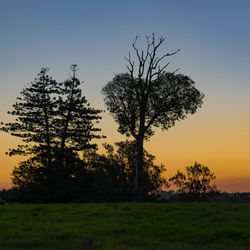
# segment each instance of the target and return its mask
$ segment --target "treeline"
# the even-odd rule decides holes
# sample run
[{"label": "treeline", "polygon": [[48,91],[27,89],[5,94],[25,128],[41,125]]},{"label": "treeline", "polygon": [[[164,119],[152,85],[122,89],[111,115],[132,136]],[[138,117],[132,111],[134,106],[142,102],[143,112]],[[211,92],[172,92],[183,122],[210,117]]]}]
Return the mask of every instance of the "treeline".
[{"label": "treeline", "polygon": [[[133,141],[119,142],[115,144],[115,148],[108,144],[104,145],[106,150],[106,154],[99,154],[93,149],[85,151],[82,157],[69,151],[65,154],[64,163],[60,168],[53,164],[49,168],[46,163],[42,163],[43,159],[32,158],[19,164],[19,166],[15,167],[12,174],[12,180],[14,187],[8,190],[2,190],[0,196],[9,202],[21,202],[32,203],[37,202],[41,203],[64,202],[99,202],[122,201],[133,201],[135,173],[134,169],[136,156],[135,145]],[[156,200],[161,192],[161,188],[167,183],[163,175],[165,169],[163,165],[158,166],[153,163],[154,156],[144,151],[145,166],[144,177],[144,184],[145,201],[151,201]]]},{"label": "treeline", "polygon": [[[8,153],[10,156],[17,155],[22,155],[29,159],[19,163],[12,172],[12,180],[13,188],[2,191],[2,198],[12,202],[94,202],[117,201],[132,201],[134,196],[136,153],[136,141],[127,141],[115,143],[115,147],[108,144],[103,145],[107,153],[98,155],[96,144],[91,140],[103,138],[100,134],[101,129],[95,126],[101,118],[101,110],[97,110],[91,107],[81,92],[79,80],[76,76],[76,65],[72,65],[72,77],[64,82],[59,83],[48,75],[48,69],[43,68],[33,82],[29,84],[24,88],[13,107],[13,111],[8,113],[18,118],[13,122],[2,124],[1,130],[21,138],[27,144],[22,144],[15,148],[10,149]],[[153,161],[155,157],[144,150],[144,159],[143,174],[144,184],[143,189],[145,200],[155,200],[160,189],[167,183],[163,176],[165,170],[164,166],[156,166]]]},{"label": "treeline", "polygon": [[[81,82],[76,76],[77,68],[75,64],[71,66],[72,75],[67,81],[59,82],[48,75],[48,68],[43,68],[33,82],[25,86],[9,114],[14,115],[14,121],[6,123],[1,122],[0,130],[20,138],[23,143],[8,151],[9,156],[18,155],[26,156],[26,160],[14,168],[12,175],[13,188],[8,193],[24,202],[60,202],[83,201],[143,201],[155,199],[162,188],[168,184],[163,177],[165,166],[156,166],[153,162],[154,157],[144,150],[144,141],[153,136],[155,126],[165,130],[175,125],[176,122],[186,118],[188,114],[194,114],[202,105],[204,95],[195,88],[193,80],[188,76],[174,72],[167,72],[166,67],[170,64],[165,59],[177,54],[179,50],[158,56],[158,50],[165,40],[162,36],[157,40],[154,34],[146,36],[146,48],[141,50],[136,46],[137,36],[133,44],[135,59],[130,55],[126,58],[128,72],[118,74],[102,88],[102,92],[106,106],[118,125],[118,132],[132,138],[132,141],[119,142],[115,144],[115,149],[110,145],[105,145],[106,154],[98,155],[96,139],[105,138],[98,126],[101,116],[102,110],[92,108],[86,98],[82,95]],[[185,177],[178,172],[176,178],[171,181],[178,185],[180,181],[185,182]],[[194,176],[197,185],[202,175]],[[182,187],[183,192],[187,192]]]}]

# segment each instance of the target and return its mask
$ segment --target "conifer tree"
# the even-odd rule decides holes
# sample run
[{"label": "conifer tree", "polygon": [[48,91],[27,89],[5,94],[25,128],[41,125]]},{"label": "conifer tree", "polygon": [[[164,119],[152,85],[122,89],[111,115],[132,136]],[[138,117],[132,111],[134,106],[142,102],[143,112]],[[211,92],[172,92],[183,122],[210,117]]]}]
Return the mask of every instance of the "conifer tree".
[{"label": "conifer tree", "polygon": [[90,141],[95,138],[102,138],[99,134],[100,129],[95,127],[98,122],[101,118],[100,113],[103,111],[92,108],[82,93],[80,86],[81,82],[76,77],[77,64],[70,67],[73,73],[71,78],[61,83],[59,83],[47,75],[48,69],[42,68],[37,78],[23,89],[21,93],[21,97],[17,97],[17,101],[13,106],[13,110],[8,113],[15,117],[14,121],[6,123],[1,123],[0,130],[22,139],[22,143],[16,148],[10,149],[8,153],[10,156],[15,155],[21,155],[29,157],[26,161],[21,162],[13,171],[13,184],[18,187],[21,186],[28,189],[33,188],[38,185],[43,186],[40,190],[46,185],[46,190],[50,187],[50,192],[56,192],[60,189],[66,188],[73,181],[73,177],[78,176],[84,166],[80,161],[78,152],[88,148],[96,148],[96,144]]},{"label": "conifer tree", "polygon": [[63,161],[63,156],[66,148],[76,151],[81,151],[87,148],[95,148],[97,144],[90,144],[90,141],[95,138],[101,138],[101,136],[97,134],[101,129],[95,127],[95,122],[101,119],[100,115],[101,111],[90,107],[90,105],[84,96],[82,96],[82,92],[80,88],[80,82],[78,78],[76,78],[77,65],[73,64],[71,67],[73,74],[71,78],[62,83],[60,88],[61,94],[57,100],[57,112],[55,116],[54,123],[57,132],[59,145],[58,143],[59,162]]},{"label": "conifer tree", "polygon": [[49,165],[51,164],[52,155],[52,151],[55,141],[54,139],[56,135],[55,127],[53,124],[53,120],[55,105],[55,96],[59,94],[58,89],[58,83],[47,75],[48,69],[42,68],[36,79],[31,83],[26,85],[26,86],[21,92],[21,97],[17,97],[17,102],[13,105],[13,109],[14,110],[7,112],[15,117],[15,122],[1,123],[1,130],[5,132],[9,133],[13,136],[20,137],[24,143],[15,148],[10,149],[8,153],[10,156],[15,155],[25,155],[23,156],[32,155],[45,154]]}]

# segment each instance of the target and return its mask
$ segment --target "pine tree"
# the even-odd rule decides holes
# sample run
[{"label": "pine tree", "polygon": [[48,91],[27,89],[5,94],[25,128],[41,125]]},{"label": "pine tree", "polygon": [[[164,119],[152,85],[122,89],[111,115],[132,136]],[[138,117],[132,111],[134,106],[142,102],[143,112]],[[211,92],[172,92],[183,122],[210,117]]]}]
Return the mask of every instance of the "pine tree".
[{"label": "pine tree", "polygon": [[87,148],[95,148],[97,144],[90,144],[91,140],[95,138],[101,138],[101,136],[97,134],[101,129],[94,127],[95,122],[101,119],[100,115],[99,115],[102,111],[90,107],[90,105],[84,96],[82,96],[82,92],[79,87],[81,83],[76,76],[77,65],[72,65],[71,68],[73,75],[70,79],[62,83],[60,88],[61,94],[57,100],[57,111],[54,122],[59,140],[58,150],[59,156],[59,165],[61,164],[65,153],[65,149],[70,149],[73,151],[81,151]]},{"label": "pine tree", "polygon": [[8,155],[21,155],[29,157],[26,161],[21,162],[14,170],[12,175],[13,184],[17,187],[28,189],[46,190],[46,194],[51,193],[53,197],[49,200],[59,201],[63,200],[56,194],[60,191],[60,195],[74,182],[74,178],[85,171],[84,166],[80,161],[78,152],[88,148],[96,148],[96,144],[90,141],[102,137],[99,133],[100,129],[95,127],[101,118],[100,113],[103,111],[92,108],[86,99],[82,94],[80,87],[80,81],[76,77],[76,69],[77,65],[71,65],[73,76],[60,84],[47,75],[48,69],[43,68],[33,82],[29,84],[24,88],[13,107],[13,111],[7,112],[16,118],[14,122],[5,123],[1,123],[0,130],[9,133],[13,136],[20,137],[23,143],[9,150]]},{"label": "pine tree", "polygon": [[31,83],[26,86],[21,92],[21,97],[17,97],[17,101],[13,106],[13,110],[7,113],[16,117],[15,122],[1,123],[1,130],[5,132],[9,133],[13,136],[20,137],[24,143],[15,148],[9,149],[8,153],[10,156],[15,155],[25,155],[23,156],[32,155],[34,156],[39,155],[46,155],[48,165],[51,165],[52,151],[55,135],[55,128],[53,125],[53,120],[55,105],[54,96],[58,94],[57,82],[47,75],[48,69],[42,68],[36,79]]}]

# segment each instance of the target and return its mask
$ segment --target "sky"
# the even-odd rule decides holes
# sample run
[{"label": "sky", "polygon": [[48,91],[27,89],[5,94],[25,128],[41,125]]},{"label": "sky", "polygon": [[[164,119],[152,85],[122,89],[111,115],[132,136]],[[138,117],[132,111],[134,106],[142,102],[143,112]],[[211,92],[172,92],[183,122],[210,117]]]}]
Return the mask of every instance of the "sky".
[{"label": "sky", "polygon": [[[135,36],[140,35],[140,45],[145,41],[145,36],[155,33],[156,37],[164,36],[166,40],[159,53],[166,53],[181,49],[179,53],[171,58],[170,71],[180,68],[180,73],[190,76],[194,81],[197,88],[205,94],[203,106],[194,114],[179,122],[167,131],[156,130],[155,134],[145,145],[146,149],[156,157],[156,163],[163,163],[167,168],[166,178],[173,176],[178,169],[182,170],[196,161],[209,167],[216,175],[216,183],[220,189],[231,192],[242,191],[250,191],[250,81],[249,73],[250,67],[250,0],[213,0],[205,1],[165,0],[121,1],[73,0],[69,1],[59,0],[50,1],[26,0],[0,0],[1,7],[0,14],[0,121],[6,122],[13,118],[6,114],[25,85],[33,80],[42,67],[50,68],[49,74],[59,81],[69,78],[71,64],[78,64],[77,77],[85,82],[82,87],[84,94],[94,108],[105,110],[103,98],[100,91],[117,73],[126,72],[126,62],[124,58],[131,51]],[[17,145],[19,141],[4,132],[0,132],[0,188],[9,187],[11,182],[10,175],[13,169],[21,159],[20,157],[8,157],[5,153],[8,149]],[[117,125],[108,112],[104,112],[100,126],[107,139],[102,141],[112,143],[127,139],[117,132]]]}]

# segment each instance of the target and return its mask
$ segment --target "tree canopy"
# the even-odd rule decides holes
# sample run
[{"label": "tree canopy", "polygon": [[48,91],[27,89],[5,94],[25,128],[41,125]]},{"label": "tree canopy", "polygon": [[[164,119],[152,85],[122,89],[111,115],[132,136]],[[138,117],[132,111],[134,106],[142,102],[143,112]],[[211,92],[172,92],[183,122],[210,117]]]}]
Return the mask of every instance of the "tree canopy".
[{"label": "tree canopy", "polygon": [[1,130],[10,134],[21,138],[24,143],[9,151],[9,155],[19,154],[22,155],[41,155],[45,156],[45,151],[49,166],[53,157],[60,152],[60,159],[65,148],[66,147],[74,151],[80,151],[87,147],[96,147],[89,142],[94,138],[102,138],[98,133],[101,130],[94,125],[101,119],[100,115],[101,111],[90,107],[80,88],[80,81],[75,77],[76,65],[72,65],[71,69],[74,75],[69,79],[60,84],[47,75],[48,69],[43,68],[33,82],[27,85],[21,93],[21,97],[17,97],[17,101],[13,106],[13,111],[7,112],[15,117],[15,122],[2,123]]},{"label": "tree canopy", "polygon": [[[95,126],[101,118],[100,113],[103,111],[92,108],[82,93],[80,86],[81,83],[76,76],[77,65],[72,65],[71,69],[73,73],[72,78],[60,83],[48,76],[48,69],[43,68],[33,82],[26,85],[17,101],[13,106],[13,111],[7,112],[15,117],[14,122],[2,123],[0,129],[5,132],[9,133],[13,136],[20,137],[23,143],[14,148],[9,150],[9,155],[23,155],[30,158],[21,162],[14,168],[12,176],[12,182],[14,186],[24,191],[30,199],[37,199],[39,195],[43,201],[57,201],[74,200],[74,196],[81,185],[85,185],[87,182],[84,175],[86,172],[86,166],[80,158],[79,151],[83,151],[89,148],[96,148],[96,144],[92,143],[92,139],[102,137],[99,133],[100,129]],[[75,183],[81,183],[76,186]]]},{"label": "tree canopy", "polygon": [[[98,154],[92,150],[85,152],[84,159],[89,168],[93,170],[93,190],[96,190],[96,196],[103,201],[133,201],[133,193],[135,181],[136,163],[136,142],[127,140],[118,142],[113,146],[110,144],[103,144],[106,150],[106,154]],[[145,200],[154,200],[161,192],[163,188],[168,186],[165,176],[166,169],[164,165],[156,165],[154,161],[156,157],[144,150],[144,170],[143,174],[144,178],[144,184],[143,189]]]},{"label": "tree canopy", "polygon": [[204,96],[200,91],[195,88],[193,80],[188,76],[174,72],[166,72],[165,70],[169,63],[161,64],[165,59],[176,54],[179,50],[172,53],[167,53],[162,55],[158,55],[158,50],[166,38],[161,37],[157,42],[153,33],[152,37],[146,36],[146,49],[140,51],[136,46],[137,36],[132,46],[136,55],[137,64],[132,58],[130,54],[127,59],[128,63],[127,68],[129,72],[117,74],[107,85],[103,87],[102,92],[105,97],[105,104],[119,126],[118,131],[128,136],[133,136],[137,144],[137,160],[135,192],[135,200],[142,201],[143,197],[142,187],[143,179],[142,173],[143,165],[143,141],[154,134],[154,127],[160,127],[165,130],[173,126],[175,122],[186,118],[187,114],[194,114],[198,108],[202,106],[202,100]]},{"label": "tree canopy", "polygon": [[178,170],[176,175],[169,179],[169,181],[173,183],[178,188],[177,192],[180,194],[188,194],[191,198],[196,199],[200,199],[205,195],[211,193],[217,192],[217,188],[215,184],[211,183],[216,177],[215,177],[214,173],[211,173],[210,169],[206,166],[203,165],[196,162],[195,162],[193,166],[187,166],[186,169],[186,173],[181,172]]}]

